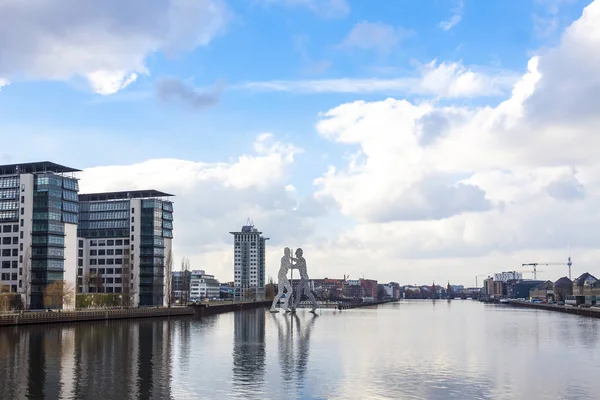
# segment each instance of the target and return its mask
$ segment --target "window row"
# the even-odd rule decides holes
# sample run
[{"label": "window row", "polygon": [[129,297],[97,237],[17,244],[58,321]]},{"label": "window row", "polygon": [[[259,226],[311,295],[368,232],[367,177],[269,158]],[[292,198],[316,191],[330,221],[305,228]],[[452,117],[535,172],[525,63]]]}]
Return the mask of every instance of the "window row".
[{"label": "window row", "polygon": [[63,194],[62,198],[73,202],[77,202],[78,200],[78,193],[74,191],[67,190],[63,190]]},{"label": "window row", "polygon": [[19,205],[17,201],[12,201],[2,200],[4,201],[0,201],[0,210],[17,210],[19,209]]},{"label": "window row", "polygon": [[54,175],[49,174],[47,175],[39,175],[36,177],[35,184],[39,186],[47,186],[49,185],[61,187],[63,186],[63,181],[62,177]]},{"label": "window row", "polygon": [[3,245],[18,244],[18,237],[14,236],[15,237],[8,237],[8,236],[2,238],[2,243]]},{"label": "window row", "polygon": [[45,224],[43,223],[35,223],[34,221],[33,228],[33,232],[47,232],[60,233],[64,234],[64,225],[60,224],[50,223]]},{"label": "window row", "polygon": [[3,233],[17,232],[19,231],[19,229],[18,225],[10,225],[6,224],[8,225],[3,225],[2,230]]},{"label": "window row", "polygon": [[31,263],[32,268],[44,268],[58,270],[62,270],[64,266],[64,261],[62,260],[51,259],[41,260],[37,260],[33,259]]},{"label": "window row", "polygon": [[10,188],[12,189],[0,189],[0,199],[14,199],[18,198],[18,189],[16,189]]},{"label": "window row", "polygon": [[64,236],[46,235],[48,236],[39,236],[35,235],[37,236],[32,236],[32,243],[35,244],[44,244],[59,245],[63,245],[64,247]]},{"label": "window row", "polygon": [[2,281],[6,281],[13,280],[14,281],[18,280],[18,276],[17,273],[2,273],[1,275],[1,279]]},{"label": "window row", "polygon": [[5,257],[18,256],[18,249],[16,248],[12,249],[2,249],[1,253],[2,257]]},{"label": "window row", "polygon": [[105,249],[107,250],[101,249],[98,250],[92,249],[90,251],[90,256],[118,255],[122,255],[123,253],[123,249]]},{"label": "window row", "polygon": [[142,238],[141,241],[141,245],[143,246],[147,246],[164,247],[164,240],[161,236],[157,238]]},{"label": "window row", "polygon": [[89,265],[122,265],[123,263],[123,259],[121,258],[117,258],[113,259],[90,259],[89,261]]},{"label": "window row", "polygon": [[47,247],[49,248],[41,247],[33,247],[32,250],[32,255],[35,256],[46,256],[63,257],[64,259],[64,248],[54,247]]},{"label": "window row", "polygon": [[90,246],[116,246],[129,245],[130,242],[129,239],[117,239],[115,240],[90,240]]},{"label": "window row", "polygon": [[109,201],[107,202],[82,202],[80,205],[80,210],[83,212],[108,211],[129,210],[129,201]]},{"label": "window row", "polygon": [[69,213],[65,212],[64,214],[63,212],[63,222],[67,223],[76,224],[78,223],[78,216],[77,214]]},{"label": "window row", "polygon": [[16,260],[14,261],[10,261],[4,260],[1,265],[2,269],[17,268],[18,266],[18,264]]},{"label": "window row", "polygon": [[[90,274],[107,275],[120,275],[124,272],[122,268],[90,268],[89,271]],[[83,276],[83,268],[79,268],[78,271],[78,276]],[[124,271],[127,272],[127,270]]]},{"label": "window row", "polygon": [[63,208],[61,208],[65,211],[75,213],[79,213],[79,204],[74,202],[68,201],[64,201],[63,204]]},{"label": "window row", "polygon": [[81,229],[96,229],[125,228],[129,227],[129,220],[109,220],[107,221],[80,221],[78,228]]},{"label": "window row", "polygon": [[103,211],[101,212],[96,212],[82,213],[80,220],[107,220],[122,219],[129,220],[129,211]]},{"label": "window row", "polygon": [[18,187],[19,185],[19,178],[17,177],[1,177],[0,180],[0,188],[11,188]]},{"label": "window row", "polygon": [[60,212],[36,212],[34,213],[33,214],[33,219],[36,220],[43,220],[41,221],[50,220],[61,221],[62,217],[62,213]]}]

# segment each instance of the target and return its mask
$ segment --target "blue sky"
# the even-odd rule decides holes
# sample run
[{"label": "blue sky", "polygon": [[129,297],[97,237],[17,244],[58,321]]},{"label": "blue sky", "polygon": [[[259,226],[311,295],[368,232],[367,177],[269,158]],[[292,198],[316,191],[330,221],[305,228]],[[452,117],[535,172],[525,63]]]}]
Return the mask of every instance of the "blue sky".
[{"label": "blue sky", "polygon": [[[0,55],[0,82],[10,83],[0,87],[0,133],[9,145],[24,141],[29,145],[0,149],[1,161],[14,162],[47,159],[85,169],[113,165],[127,166],[156,159],[173,159],[192,162],[217,176],[221,167],[233,169],[240,157],[249,156],[263,167],[265,176],[276,176],[272,189],[277,202],[285,203],[283,188],[293,186],[298,204],[310,198],[328,210],[319,221],[306,219],[297,239],[311,244],[311,237],[331,236],[333,241],[358,243],[344,236],[347,230],[366,231],[383,220],[353,210],[353,204],[378,209],[443,192],[422,182],[388,182],[390,199],[373,189],[380,203],[364,200],[360,189],[350,184],[376,183],[386,174],[451,180],[444,189],[460,187],[465,177],[475,181],[480,167],[450,171],[426,161],[443,150],[424,146],[408,153],[409,139],[397,139],[415,124],[403,125],[408,114],[397,114],[403,105],[382,102],[388,98],[410,102],[415,118],[428,113],[450,115],[448,124],[433,127],[436,134],[464,123],[458,116],[468,112],[473,118],[484,107],[495,108],[511,97],[511,88],[525,74],[531,58],[552,59],[552,51],[566,51],[560,36],[578,19],[591,0],[295,0],[203,1],[163,0],[148,5],[142,1],[58,2],[19,4],[0,0]],[[255,142],[261,133],[271,133],[277,145],[262,156],[254,151]],[[451,228],[442,228],[439,218],[424,218],[425,238]],[[332,165],[337,170],[326,186],[313,185]],[[168,99],[158,89],[167,79],[178,86]],[[293,162],[285,161],[284,144],[303,149],[293,153]],[[403,228],[417,219],[398,211]],[[279,210],[266,218],[269,228],[285,212]],[[382,170],[373,176],[358,176],[376,165]],[[255,201],[257,215],[271,207]],[[353,156],[361,160],[359,171],[351,169]],[[134,72],[138,78],[126,85],[122,82]],[[411,215],[428,215],[423,205]],[[414,191],[407,199],[401,192],[409,187]],[[330,123],[322,114],[334,109]],[[491,189],[484,190],[491,205]],[[432,215],[442,215],[441,204]],[[91,78],[97,71],[107,75]],[[353,101],[365,102],[350,108]]]}]

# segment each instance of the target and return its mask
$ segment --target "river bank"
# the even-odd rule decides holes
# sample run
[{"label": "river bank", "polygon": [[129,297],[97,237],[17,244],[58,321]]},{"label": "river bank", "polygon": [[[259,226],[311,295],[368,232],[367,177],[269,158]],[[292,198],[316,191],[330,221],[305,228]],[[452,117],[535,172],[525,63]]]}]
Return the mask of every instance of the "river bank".
[{"label": "river bank", "polygon": [[226,302],[199,304],[179,307],[167,307],[143,308],[84,310],[43,312],[26,312],[0,315],[0,327],[5,326],[14,326],[38,324],[83,322],[87,321],[163,317],[193,316],[201,318],[206,316],[229,312],[270,306],[271,302]]},{"label": "river bank", "polygon": [[510,300],[508,304],[512,306],[519,307],[532,308],[565,313],[570,314],[589,317],[596,318],[600,318],[600,309],[596,308],[591,308],[567,306],[548,304],[534,303],[518,301]]}]

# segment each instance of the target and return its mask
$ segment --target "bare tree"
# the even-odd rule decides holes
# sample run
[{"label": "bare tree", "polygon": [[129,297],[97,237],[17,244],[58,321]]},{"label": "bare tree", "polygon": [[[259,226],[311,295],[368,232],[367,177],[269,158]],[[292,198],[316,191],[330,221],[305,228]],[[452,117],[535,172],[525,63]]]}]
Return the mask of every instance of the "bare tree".
[{"label": "bare tree", "polygon": [[181,303],[187,304],[189,300],[190,282],[190,264],[189,260],[184,256],[181,263],[182,277]]},{"label": "bare tree", "polygon": [[130,252],[129,248],[124,249],[123,260],[121,269],[122,301],[123,306],[132,306],[132,296],[133,292],[131,282],[131,275],[130,264],[131,266],[130,257]]},{"label": "bare tree", "polygon": [[75,298],[75,289],[72,283],[63,280],[59,280],[47,285],[44,291],[44,297],[43,299],[44,307],[49,308],[59,308],[72,306]]},{"label": "bare tree", "polygon": [[165,261],[165,266],[164,270],[165,278],[164,292],[164,296],[166,296],[166,302],[168,307],[171,307],[172,302],[173,298],[172,287],[172,281],[173,259],[172,252],[173,251],[169,250],[166,256]]}]

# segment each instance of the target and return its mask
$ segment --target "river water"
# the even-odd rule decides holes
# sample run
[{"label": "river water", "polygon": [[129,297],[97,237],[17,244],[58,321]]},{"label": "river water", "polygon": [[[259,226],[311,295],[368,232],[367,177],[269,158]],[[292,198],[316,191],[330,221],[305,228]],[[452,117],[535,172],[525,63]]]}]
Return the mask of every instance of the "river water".
[{"label": "river water", "polygon": [[0,399],[203,399],[207,398],[264,399],[598,399],[600,391],[600,320],[538,310],[514,308],[503,305],[488,305],[472,301],[417,301],[343,311],[321,310],[316,317],[301,309],[296,315],[272,314],[263,309],[223,314],[198,320],[188,317],[36,326],[0,329]]}]

